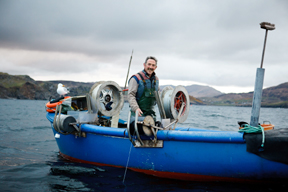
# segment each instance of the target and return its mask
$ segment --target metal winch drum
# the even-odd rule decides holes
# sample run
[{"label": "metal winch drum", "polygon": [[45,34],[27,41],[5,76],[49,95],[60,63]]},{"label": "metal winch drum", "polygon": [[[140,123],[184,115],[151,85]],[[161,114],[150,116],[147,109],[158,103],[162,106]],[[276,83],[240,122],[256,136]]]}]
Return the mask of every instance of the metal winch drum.
[{"label": "metal winch drum", "polygon": [[[188,93],[186,89],[182,86],[178,86],[173,89],[171,86],[166,86],[163,90],[161,94],[161,99],[163,103],[163,107],[166,115],[166,118],[177,119],[179,123],[183,123],[187,118],[189,114],[190,104],[189,94]],[[179,114],[181,107],[183,107],[181,114]]]},{"label": "metal winch drum", "polygon": [[124,104],[124,98],[122,92],[122,90],[118,84],[112,81],[102,81],[95,83],[91,88],[89,93],[92,97],[92,99],[94,99],[96,107],[102,115],[109,116],[113,116],[119,113],[120,113],[121,110]]},{"label": "metal winch drum", "polygon": [[53,122],[53,126],[55,130],[63,134],[69,134],[77,130],[75,128],[73,125],[70,124],[75,123],[76,123],[76,119],[73,116],[61,114],[60,116],[60,114],[56,116],[54,121]]}]

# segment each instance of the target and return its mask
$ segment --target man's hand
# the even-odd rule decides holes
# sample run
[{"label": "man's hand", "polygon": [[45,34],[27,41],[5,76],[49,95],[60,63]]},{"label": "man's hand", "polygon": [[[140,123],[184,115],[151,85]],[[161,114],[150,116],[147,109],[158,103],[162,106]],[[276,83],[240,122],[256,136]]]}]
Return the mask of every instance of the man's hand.
[{"label": "man's hand", "polygon": [[143,113],[141,109],[139,107],[135,112],[135,114],[137,110],[138,112],[138,116],[142,116]]}]

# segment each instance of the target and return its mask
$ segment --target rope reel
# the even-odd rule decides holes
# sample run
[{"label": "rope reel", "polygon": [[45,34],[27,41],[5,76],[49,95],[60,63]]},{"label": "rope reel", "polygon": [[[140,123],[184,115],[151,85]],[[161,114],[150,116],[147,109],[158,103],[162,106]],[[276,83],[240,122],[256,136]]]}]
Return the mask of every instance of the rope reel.
[{"label": "rope reel", "polygon": [[186,89],[182,86],[178,86],[173,89],[171,86],[166,86],[163,90],[161,94],[161,98],[163,103],[164,110],[167,118],[175,119],[179,119],[178,120],[179,123],[183,123],[187,118],[189,114],[190,104],[189,95]]},{"label": "rope reel", "polygon": [[75,118],[73,116],[61,114],[62,106],[63,105],[57,105],[56,108],[55,114],[53,122],[53,126],[56,131],[65,135],[70,134],[76,131],[79,132],[79,130],[77,126],[71,125],[77,122]]},{"label": "rope reel", "polygon": [[122,89],[120,87],[116,82],[110,81],[102,81],[95,83],[91,88],[89,93],[92,97],[92,99],[94,99],[96,107],[102,115],[109,116],[113,116],[119,113],[122,108],[124,104],[124,98],[122,93]]}]

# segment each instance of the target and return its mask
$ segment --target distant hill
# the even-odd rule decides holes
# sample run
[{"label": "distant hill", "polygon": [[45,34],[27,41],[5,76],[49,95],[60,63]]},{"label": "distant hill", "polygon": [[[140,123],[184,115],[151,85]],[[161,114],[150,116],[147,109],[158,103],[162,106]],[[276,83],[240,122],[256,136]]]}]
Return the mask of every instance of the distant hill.
[{"label": "distant hill", "polygon": [[51,97],[56,98],[59,96],[56,91],[58,83],[60,82],[70,88],[70,93],[69,95],[73,96],[80,95],[84,95],[91,90],[90,89],[94,83],[85,83],[69,81],[36,81],[30,77],[26,75],[10,75],[7,73],[0,72],[0,98],[11,98],[20,99],[43,100],[47,100]]},{"label": "distant hill", "polygon": [[[47,100],[51,97],[56,98],[59,96],[56,91],[58,83],[62,82],[61,83],[70,88],[70,96],[75,96],[84,95],[89,92],[94,83],[93,82],[89,83],[69,81],[58,80],[52,81],[36,81],[30,77],[26,75],[10,75],[7,73],[0,72],[0,98],[13,99]],[[194,104],[219,105],[240,106],[251,106],[252,104],[253,92],[245,93],[234,93],[224,94],[214,88],[207,86],[195,85],[185,86],[190,96],[190,102]],[[288,108],[288,82],[282,84],[264,89],[262,96],[262,102],[261,106],[266,107],[283,107]],[[159,87],[162,89],[167,85]]]},{"label": "distant hill", "polygon": [[[288,108],[288,82],[282,84],[264,89],[263,88],[261,106],[264,107],[283,107]],[[244,106],[252,106],[253,92],[248,92],[250,93],[234,93],[224,94],[210,98],[202,98],[203,102],[210,105],[223,105]]]},{"label": "distant hill", "polygon": [[223,93],[213,88],[208,86],[196,85],[192,85],[184,87],[186,88],[189,94],[190,95],[198,98],[205,97],[212,97],[217,96],[223,94]]},{"label": "distant hill", "polygon": [[[48,81],[36,81],[27,75],[10,75],[7,73],[0,72],[0,98],[6,98],[27,99],[46,100],[51,97],[57,97],[58,95],[56,91],[58,83],[62,83],[67,87],[69,87],[70,93],[69,95],[73,96],[80,95],[84,95],[89,92],[94,83],[93,82],[89,83],[69,81],[58,80]],[[211,97],[222,93],[208,86],[192,85],[186,87],[187,90],[190,96],[191,103],[200,104],[204,102],[196,98],[203,96]],[[162,89],[166,86],[160,86]]]}]

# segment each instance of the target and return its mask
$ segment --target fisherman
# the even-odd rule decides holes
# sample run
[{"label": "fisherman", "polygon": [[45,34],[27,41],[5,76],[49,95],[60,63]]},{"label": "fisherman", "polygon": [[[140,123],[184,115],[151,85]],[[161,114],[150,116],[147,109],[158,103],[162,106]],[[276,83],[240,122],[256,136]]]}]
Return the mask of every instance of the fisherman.
[{"label": "fisherman", "polygon": [[156,106],[156,100],[154,92],[159,90],[159,80],[154,71],[156,70],[157,66],[157,60],[156,58],[152,56],[148,56],[145,61],[143,65],[145,69],[141,71],[130,78],[128,88],[128,100],[131,110],[131,122],[135,121],[134,120],[135,114],[137,110],[138,112],[138,118],[140,121],[144,119],[146,117],[145,116],[149,115],[153,117],[154,121],[156,121],[156,115],[154,109],[155,104]]}]

